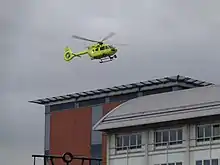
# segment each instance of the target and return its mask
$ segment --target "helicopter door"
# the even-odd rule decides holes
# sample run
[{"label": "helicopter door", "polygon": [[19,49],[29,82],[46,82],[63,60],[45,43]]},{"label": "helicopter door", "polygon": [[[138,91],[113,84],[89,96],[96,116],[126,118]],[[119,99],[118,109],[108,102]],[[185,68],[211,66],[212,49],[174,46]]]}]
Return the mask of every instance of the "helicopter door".
[{"label": "helicopter door", "polygon": [[100,48],[100,52],[101,51],[105,50],[105,46],[101,46]]}]

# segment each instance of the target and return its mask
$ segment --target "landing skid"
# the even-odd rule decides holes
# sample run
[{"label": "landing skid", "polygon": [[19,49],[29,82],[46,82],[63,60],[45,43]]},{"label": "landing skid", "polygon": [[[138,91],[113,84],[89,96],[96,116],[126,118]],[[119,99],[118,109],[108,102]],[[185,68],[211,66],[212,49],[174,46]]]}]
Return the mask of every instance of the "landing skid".
[{"label": "landing skid", "polygon": [[114,56],[110,56],[100,59],[99,63],[104,63],[113,61],[114,58],[118,58],[117,57],[115,54]]}]

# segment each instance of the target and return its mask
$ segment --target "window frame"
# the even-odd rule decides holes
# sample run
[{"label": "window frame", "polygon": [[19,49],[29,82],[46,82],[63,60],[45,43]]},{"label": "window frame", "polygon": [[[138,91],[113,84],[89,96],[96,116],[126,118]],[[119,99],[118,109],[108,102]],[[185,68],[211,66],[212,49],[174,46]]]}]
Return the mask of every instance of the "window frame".
[{"label": "window frame", "polygon": [[[217,165],[219,165],[219,159],[217,158],[213,158],[211,159],[197,160],[195,161],[195,165],[197,165],[197,161],[199,164],[200,165],[205,165],[205,161],[208,161],[209,163],[209,165],[213,165],[213,162],[217,160]],[[215,165],[216,165],[216,164],[215,163]]]},{"label": "window frame", "polygon": [[[154,145],[156,148],[161,147],[166,147],[167,145],[170,146],[182,145],[184,140],[183,139],[183,127],[178,127],[174,128],[160,129],[155,130],[154,133]],[[175,131],[176,140],[171,141],[171,131]],[[164,132],[167,132],[168,134],[168,138],[167,136],[168,140],[166,141],[164,141]],[[159,142],[157,139],[157,133],[160,133],[160,137],[161,135]],[[179,138],[179,131],[181,131],[181,135]],[[179,140],[180,139],[182,140]]]},{"label": "window frame", "polygon": [[183,162],[179,161],[175,162],[171,162],[165,163],[153,164],[156,165],[172,165],[170,164],[179,165],[183,165]]},{"label": "window frame", "polygon": [[[127,149],[130,150],[137,150],[142,148],[142,133],[138,132],[136,132],[134,133],[118,134],[115,135],[115,149],[117,152],[122,151],[127,151]],[[131,145],[132,139],[131,140],[132,136],[135,136],[135,144],[133,145]],[[124,145],[124,138],[127,137],[128,137],[128,145]],[[122,146],[118,146],[118,140],[120,137],[121,145]]]},{"label": "window frame", "polygon": [[[203,142],[207,142],[211,140],[212,141],[220,141],[220,127],[220,123],[211,123],[207,124],[200,124],[196,125],[195,131],[196,133],[196,142],[200,143]],[[205,130],[209,125],[211,128],[210,132],[210,136],[206,136],[205,134]],[[214,135],[214,127],[217,126],[219,127],[218,130],[219,128],[218,132],[218,135]],[[202,128],[202,137],[199,137],[199,128]]]}]

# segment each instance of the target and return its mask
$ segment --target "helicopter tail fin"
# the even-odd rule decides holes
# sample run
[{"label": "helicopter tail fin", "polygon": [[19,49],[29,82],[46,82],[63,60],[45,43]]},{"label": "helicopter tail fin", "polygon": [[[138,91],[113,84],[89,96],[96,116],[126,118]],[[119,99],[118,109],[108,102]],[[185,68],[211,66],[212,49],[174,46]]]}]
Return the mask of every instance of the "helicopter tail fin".
[{"label": "helicopter tail fin", "polygon": [[71,49],[67,46],[66,48],[65,46],[64,53],[64,60],[68,62],[70,61],[75,57],[77,57],[77,55],[73,53]]}]

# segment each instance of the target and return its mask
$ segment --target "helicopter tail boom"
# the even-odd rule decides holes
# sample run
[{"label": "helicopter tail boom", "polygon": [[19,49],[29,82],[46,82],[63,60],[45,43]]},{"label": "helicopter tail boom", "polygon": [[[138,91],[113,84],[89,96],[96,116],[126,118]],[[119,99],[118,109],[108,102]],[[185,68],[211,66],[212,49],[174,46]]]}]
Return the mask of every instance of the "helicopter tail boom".
[{"label": "helicopter tail boom", "polygon": [[75,57],[81,57],[81,55],[83,55],[87,53],[87,51],[85,51],[77,53],[73,53],[71,49],[68,47],[67,46],[64,50],[64,60],[68,62],[70,61]]}]

